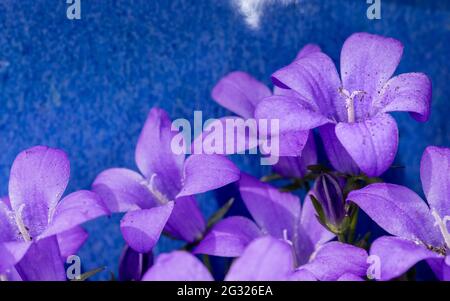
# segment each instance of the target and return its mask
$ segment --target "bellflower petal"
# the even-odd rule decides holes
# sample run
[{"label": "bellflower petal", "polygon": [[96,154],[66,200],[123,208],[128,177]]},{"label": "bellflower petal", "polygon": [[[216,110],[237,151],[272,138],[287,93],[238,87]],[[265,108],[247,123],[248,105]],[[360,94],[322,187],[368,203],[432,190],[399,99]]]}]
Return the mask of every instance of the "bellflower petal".
[{"label": "bellflower petal", "polygon": [[78,226],[71,229],[61,233],[57,235],[57,239],[60,250],[61,256],[62,258],[66,258],[72,255],[75,255],[87,239],[89,234],[80,226]]},{"label": "bellflower petal", "polygon": [[229,159],[224,156],[218,155],[194,155],[189,156],[184,165],[183,180],[184,185],[177,197],[185,196],[202,193],[208,191],[227,185],[238,180],[240,176],[240,170]]},{"label": "bellflower petal", "polygon": [[246,248],[241,257],[237,258],[233,263],[224,281],[270,281],[285,280],[290,277],[294,269],[294,259],[293,259],[291,246],[287,243],[269,236],[265,236],[254,241]]},{"label": "bellflower petal", "polygon": [[222,220],[212,227],[212,228],[205,237],[195,249],[193,253],[225,257],[236,257],[240,256],[250,242],[262,235],[262,233],[254,222],[244,217],[234,216]]},{"label": "bellflower petal", "polygon": [[339,96],[339,89],[341,85],[338,73],[332,60],[328,56],[321,52],[315,52],[295,61],[289,65],[275,72],[272,76],[272,80],[274,84],[282,88],[289,88],[299,93],[299,95],[308,100],[312,100],[314,105],[312,109],[317,112],[321,113],[326,117],[331,119],[340,120],[346,116],[345,102]]},{"label": "bellflower petal", "polygon": [[17,241],[11,241],[9,242],[0,242],[0,274],[4,273],[11,269],[17,263],[21,260],[28,250],[31,244],[27,242]]},{"label": "bellflower petal", "polygon": [[306,131],[327,123],[332,122],[330,120],[319,112],[317,112],[306,106],[306,104],[299,102],[297,98],[276,95],[266,98],[261,101],[256,110],[255,115],[257,119],[279,119],[279,126],[280,134],[293,131]]},{"label": "bellflower petal", "polygon": [[19,231],[16,226],[14,218],[14,214],[10,209],[6,203],[0,200],[0,242],[13,241],[19,239]]},{"label": "bellflower petal", "polygon": [[168,254],[162,254],[157,258],[155,263],[145,274],[142,281],[212,281],[214,280],[208,270],[196,257],[189,253],[184,251],[174,251]]},{"label": "bellflower petal", "polygon": [[365,115],[369,110],[374,96],[378,94],[386,83],[394,73],[401,59],[403,51],[403,45],[398,41],[394,39],[366,33],[355,33],[346,40],[342,48],[341,55],[341,75],[343,87],[349,91],[354,91],[358,90],[366,93],[360,102],[356,103],[355,109],[357,118]]},{"label": "bellflower petal", "polygon": [[432,146],[426,148],[421,161],[420,172],[423,189],[429,205],[433,209],[438,213],[440,217],[450,216],[450,149]]},{"label": "bellflower petal", "polygon": [[424,245],[415,243],[414,241],[408,240],[402,238],[396,237],[383,236],[373,242],[370,251],[370,255],[378,256],[380,260],[380,280],[387,281],[402,275],[418,262],[422,260],[434,258],[440,258],[441,256],[427,249]]},{"label": "bellflower petal", "polygon": [[68,195],[57,205],[48,227],[40,236],[40,238],[47,237],[67,231],[86,222],[104,215],[108,215],[109,213],[108,209],[104,206],[100,198],[96,193],[90,191],[82,190]]},{"label": "bellflower petal", "polygon": [[64,261],[61,257],[57,239],[55,235],[32,243],[27,253],[16,266],[16,268],[19,274],[24,281],[62,281],[66,280],[66,273],[64,267]]},{"label": "bellflower petal", "polygon": [[99,174],[92,185],[92,190],[101,196],[104,203],[111,212],[124,212],[140,208],[147,209],[156,206],[157,204],[145,183],[145,179],[139,174],[131,170],[123,168],[113,168],[104,171]]},{"label": "bellflower petal", "polygon": [[359,276],[365,275],[368,267],[367,260],[367,252],[363,249],[350,245],[338,242],[329,242],[321,247],[310,262],[302,267],[308,270],[316,276],[321,281],[334,281],[338,279],[342,276],[349,273]]},{"label": "bellflower petal", "polygon": [[353,191],[349,194],[347,199],[357,204],[369,217],[390,234],[410,240],[423,242],[435,246],[441,245],[442,241],[439,230],[434,225],[434,221],[427,205],[416,193],[403,186],[393,184],[379,183],[369,185],[362,189]]},{"label": "bellflower petal", "polygon": [[380,175],[388,169],[394,160],[398,146],[398,129],[395,120],[390,116],[386,114],[382,114],[360,122],[352,123],[339,123],[336,127],[336,134],[340,142],[363,172],[371,177]]},{"label": "bellflower petal", "polygon": [[446,258],[441,258],[435,259],[437,258],[428,259],[426,260],[428,264],[435,274],[436,277],[441,281],[450,281],[450,255],[447,255]]},{"label": "bellflower petal", "polygon": [[151,252],[143,254],[135,251],[131,248],[129,246],[125,246],[119,262],[119,279],[122,281],[140,281],[145,271],[152,266],[153,262],[153,256]]},{"label": "bellflower petal", "polygon": [[217,103],[240,116],[246,118],[252,118],[254,113],[255,107],[260,100],[271,95],[272,94],[268,87],[245,72],[237,71],[229,74],[222,78],[212,90],[212,97]]},{"label": "bellflower petal", "polygon": [[65,190],[69,180],[70,172],[70,167],[67,155],[63,151],[42,146],[37,146],[20,153],[16,158],[11,169],[9,184],[9,195],[12,208],[16,215],[20,215],[24,224],[29,230],[29,234],[34,237],[40,234],[47,227],[50,213],[55,207]]},{"label": "bellflower petal", "polygon": [[432,90],[432,85],[430,79],[425,74],[419,73],[408,73],[404,74],[401,74],[389,80],[383,88],[380,94],[376,95],[374,100],[373,107],[374,110],[379,110],[383,112],[402,111],[406,111],[411,112],[412,117],[421,122],[426,122],[429,118],[431,106]]},{"label": "bellflower petal", "polygon": [[253,218],[262,230],[277,238],[283,238],[287,235],[291,240],[296,234],[296,225],[299,221],[301,209],[299,199],[292,194],[281,192],[278,189],[251,176],[243,173],[239,182],[239,191],[246,206]]},{"label": "bellflower petal", "polygon": [[360,173],[360,169],[359,168],[354,161],[347,151],[343,146],[336,135],[336,125],[330,123],[319,127],[319,132],[328,158],[332,166],[338,171],[342,172],[356,175]]},{"label": "bellflower petal", "polygon": [[278,163],[273,166],[274,172],[286,177],[293,177],[302,178],[307,174],[307,166],[317,164],[317,158],[316,147],[313,133],[311,131],[307,131],[308,137],[307,141],[300,156],[294,157],[280,157]]},{"label": "bellflower petal", "polygon": [[302,268],[301,268],[297,270],[289,277],[288,281],[317,281],[317,278],[315,277],[313,273],[312,273],[306,269]]},{"label": "bellflower petal", "polygon": [[349,273],[346,273],[338,278],[337,281],[364,281],[364,279],[360,276]]},{"label": "bellflower petal", "polygon": [[127,213],[121,221],[120,227],[123,236],[128,245],[136,251],[142,253],[146,253],[151,250],[158,240],[169,217],[173,209],[174,203],[170,201],[167,205],[141,210],[131,211]]},{"label": "bellflower petal", "polygon": [[309,55],[310,54],[318,52],[321,52],[321,48],[318,45],[314,44],[307,44],[299,51],[296,57],[296,60],[299,59],[303,58]]},{"label": "bellflower petal", "polygon": [[206,223],[202,214],[194,197],[192,196],[176,198],[173,210],[166,225],[165,230],[173,236],[177,238],[182,239],[188,242],[192,242],[199,238],[203,233],[206,227]]},{"label": "bellflower petal", "polygon": [[178,155],[173,152],[171,148],[171,143],[172,139],[177,133],[171,130],[171,120],[165,111],[161,109],[153,108],[150,112],[138,140],[135,155],[136,163],[139,169],[145,178],[149,179],[155,174],[157,175],[156,179],[158,180],[160,189],[168,198],[172,200],[181,188],[181,178],[183,165],[185,156],[182,154]]}]

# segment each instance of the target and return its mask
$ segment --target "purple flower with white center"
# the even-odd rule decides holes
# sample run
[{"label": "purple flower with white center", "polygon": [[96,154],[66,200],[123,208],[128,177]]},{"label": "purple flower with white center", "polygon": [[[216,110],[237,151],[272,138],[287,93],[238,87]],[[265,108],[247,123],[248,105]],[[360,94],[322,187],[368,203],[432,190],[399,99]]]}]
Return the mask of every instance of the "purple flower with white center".
[{"label": "purple flower with white center", "polygon": [[[253,241],[246,247],[241,256],[234,261],[224,280],[227,281],[310,281],[321,280],[325,281],[338,280],[349,280],[362,279],[367,269],[367,254],[365,250],[349,245],[337,242],[331,242],[326,244],[319,249],[312,260],[306,264],[297,269],[290,243],[270,236],[264,236]],[[154,264],[143,277],[143,281],[213,281],[213,277],[205,266],[193,254],[183,251],[173,251],[175,252],[160,255]]]},{"label": "purple flower with white center", "polygon": [[121,222],[121,231],[126,242],[137,252],[146,253],[150,251],[158,240],[164,228],[171,236],[191,242],[200,238],[205,228],[205,221],[200,211],[193,195],[215,189],[235,181],[239,179],[240,172],[230,160],[223,156],[217,155],[191,155],[185,160],[185,154],[175,154],[171,148],[171,140],[177,133],[171,130],[171,121],[166,112],[160,109],[151,109],[138,141],[135,154],[135,160],[140,173],[124,168],[117,168],[109,169],[99,174],[92,185],[92,189],[99,194],[112,212],[127,212]]},{"label": "purple flower with white center", "polygon": [[448,223],[450,219],[450,149],[430,146],[425,151],[422,157],[420,170],[422,185],[428,204],[421,199],[417,194],[405,187],[392,184],[372,184],[360,190],[353,191],[348,195],[348,200],[354,202],[372,218],[376,223],[393,236],[384,236],[373,242],[370,253],[379,257],[381,265],[381,280],[388,280],[400,276],[419,261],[426,260],[434,271],[438,278],[442,280],[450,280],[450,236]]},{"label": "purple flower with white center", "polygon": [[[341,79],[332,60],[322,52],[312,52],[274,73],[272,79],[277,86],[286,90],[285,95],[266,98],[258,104],[255,115],[258,119],[279,118],[281,135],[285,132],[301,131],[318,128],[329,160],[335,169],[342,172],[357,174],[361,171],[369,176],[378,176],[388,169],[395,157],[398,145],[398,130],[395,120],[387,113],[394,111],[409,111],[414,119],[421,122],[427,121],[429,117],[431,97],[431,83],[428,77],[421,73],[408,73],[391,77],[400,61],[403,50],[402,44],[396,40],[366,33],[356,33],[349,37],[344,44],[341,53]],[[292,91],[296,92],[296,97],[291,97]]]},{"label": "purple flower with white center", "polygon": [[[237,119],[241,117],[245,120],[251,118],[255,118],[254,114],[257,106],[264,98],[282,93],[286,91],[275,86],[273,94],[266,85],[244,72],[240,71],[235,71],[225,76],[217,83],[212,92],[212,97],[217,103],[239,116],[229,116],[221,118],[220,122],[224,123],[228,119],[233,118]],[[317,159],[316,148],[312,132],[308,131],[293,131],[295,132],[284,133],[280,138],[280,157],[278,163],[273,166],[275,172],[283,176],[301,178],[306,174],[308,165],[312,165],[317,163]],[[308,44],[300,50],[295,60],[302,58],[307,55],[314,52],[320,52],[320,48],[312,44]],[[239,146],[233,138],[234,141],[224,140],[235,145],[235,152],[240,151]],[[252,135],[256,136],[256,133],[249,133],[250,137],[246,137],[246,141],[250,140]],[[204,133],[203,138],[206,139],[208,133]],[[251,143],[247,142],[245,151]],[[292,97],[295,97],[295,93],[291,93]]]},{"label": "purple flower with white center", "polygon": [[70,165],[67,156],[63,151],[42,146],[37,146],[19,153],[12,165],[9,182],[9,198],[4,198],[0,203],[0,268],[0,275],[6,278],[10,275],[20,276],[21,280],[65,280],[64,257],[72,254],[79,248],[86,238],[86,233],[78,226],[83,223],[109,213],[99,197],[95,193],[88,191],[77,191],[60,200],[68,184],[70,173]]},{"label": "purple flower with white center", "polygon": [[297,266],[307,262],[315,250],[336,236],[327,230],[317,221],[310,197],[306,198],[302,208],[299,198],[290,193],[280,192],[277,188],[243,173],[239,182],[240,193],[245,204],[255,222],[247,218],[238,216],[226,218],[215,225],[200,243],[194,251],[195,253],[226,257],[236,257],[240,256],[249,243],[260,236],[269,235],[275,238],[284,240],[290,244]]}]

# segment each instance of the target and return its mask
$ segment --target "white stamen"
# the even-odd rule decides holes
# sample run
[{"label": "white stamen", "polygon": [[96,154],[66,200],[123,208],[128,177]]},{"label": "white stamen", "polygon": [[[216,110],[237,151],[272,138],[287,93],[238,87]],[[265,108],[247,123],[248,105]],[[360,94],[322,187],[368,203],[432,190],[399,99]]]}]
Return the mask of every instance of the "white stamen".
[{"label": "white stamen", "polygon": [[340,88],[339,91],[345,98],[347,112],[348,122],[351,123],[355,122],[355,113],[354,100],[357,95],[362,94],[366,94],[366,92],[360,90],[356,90],[351,93],[347,90],[343,88]]},{"label": "white stamen", "polygon": [[32,239],[23,221],[22,214],[24,207],[25,209],[25,204],[22,204],[18,209],[15,215],[15,220],[18,228],[22,236],[25,241],[30,242]]},{"label": "white stamen", "polygon": [[0,274],[0,282],[3,282],[8,281],[7,276],[3,274]]},{"label": "white stamen", "polygon": [[157,174],[155,173],[154,175],[153,173],[148,181],[146,180],[142,181],[141,184],[148,188],[148,189],[150,192],[161,205],[167,204],[167,203],[171,201],[162,193],[155,187],[154,179],[156,178]]},{"label": "white stamen", "polygon": [[450,248],[450,234],[446,225],[449,220],[450,222],[450,216],[446,216],[442,219],[439,215],[435,209],[433,209],[432,212],[431,212],[435,220],[435,226],[438,226],[446,244],[447,248]]},{"label": "white stamen", "polygon": [[287,242],[289,245],[293,246],[293,244],[291,240],[289,240],[288,235],[288,231],[289,230],[285,229],[283,231],[283,240]]}]

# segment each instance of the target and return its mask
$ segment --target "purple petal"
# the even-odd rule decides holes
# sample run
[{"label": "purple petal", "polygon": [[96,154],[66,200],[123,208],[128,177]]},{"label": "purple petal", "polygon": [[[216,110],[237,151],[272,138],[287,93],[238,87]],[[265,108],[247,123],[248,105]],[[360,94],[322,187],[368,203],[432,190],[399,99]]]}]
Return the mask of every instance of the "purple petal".
[{"label": "purple petal", "polygon": [[9,193],[11,205],[14,212],[22,217],[23,223],[29,229],[29,233],[33,238],[40,234],[47,226],[50,213],[56,206],[66,188],[69,180],[70,170],[69,160],[63,151],[42,146],[37,146],[20,153],[16,158],[12,166],[9,183]]},{"label": "purple petal", "polygon": [[277,238],[283,238],[287,235],[290,240],[297,234],[297,224],[299,220],[301,211],[299,198],[292,194],[278,191],[280,190],[251,176],[246,174],[242,174],[239,184],[240,193],[246,206],[253,218],[263,231]]},{"label": "purple petal", "polygon": [[285,280],[290,277],[294,269],[294,260],[292,254],[292,247],[287,243],[269,236],[267,236],[255,240],[247,247],[241,257],[237,258],[233,263],[225,279],[227,281],[270,281]]},{"label": "purple petal", "polygon": [[297,60],[285,67],[279,70],[272,75],[272,80],[275,85],[284,88],[289,88],[297,92],[311,104],[314,105],[312,109],[330,119],[341,120],[346,116],[345,102],[338,93],[339,89],[341,85],[338,73],[333,62],[328,56],[321,52],[313,52],[304,57]]},{"label": "purple petal", "polygon": [[101,196],[104,203],[111,212],[124,212],[141,208],[147,209],[157,205],[147,186],[146,180],[139,174],[131,170],[123,168],[112,168],[104,171],[97,176],[92,186],[92,190]]},{"label": "purple petal", "polygon": [[19,235],[19,231],[16,225],[15,219],[14,218],[14,214],[10,209],[6,203],[0,200],[0,242],[12,241],[20,239]]},{"label": "purple petal", "polygon": [[206,227],[206,223],[202,214],[194,197],[192,196],[188,196],[186,197],[182,197],[175,200],[174,208],[166,225],[165,230],[173,236],[177,238],[182,239],[188,242],[192,242],[198,239],[203,233]]},{"label": "purple petal", "polygon": [[214,281],[208,270],[196,257],[189,253],[184,251],[175,251],[168,254],[162,254],[157,258],[155,263],[144,276],[142,280],[145,281]]},{"label": "purple petal", "polygon": [[140,281],[142,277],[144,272],[153,264],[153,257],[152,253],[138,253],[128,246],[125,246],[119,262],[119,277],[120,281]]},{"label": "purple petal", "polygon": [[137,166],[143,175],[149,180],[156,173],[160,188],[161,187],[165,189],[161,191],[170,199],[173,200],[175,196],[181,188],[181,180],[182,170],[185,154],[176,154],[172,151],[171,144],[173,138],[177,133],[171,130],[171,121],[166,112],[160,109],[153,108],[150,112],[140,135],[136,148],[135,157]]},{"label": "purple petal", "polygon": [[346,273],[337,279],[337,281],[364,281],[364,279],[360,276],[349,273]]},{"label": "purple petal", "polygon": [[60,249],[60,251],[62,258],[66,258],[72,255],[75,255],[87,239],[88,238],[88,234],[82,227],[78,226],[57,235],[58,244]]},{"label": "purple petal", "polygon": [[398,146],[398,129],[395,120],[387,114],[383,114],[361,122],[351,123],[339,123],[336,127],[336,134],[340,142],[363,172],[370,177],[379,176],[391,166],[396,154]]},{"label": "purple petal", "polygon": [[0,242],[0,272],[1,274],[5,273],[13,268],[15,264],[21,260],[28,250],[31,244],[27,242],[17,241],[13,241],[11,242]]},{"label": "purple petal", "polygon": [[428,259],[426,260],[430,267],[433,271],[438,279],[441,281],[450,281],[450,255],[448,255],[444,258],[437,258],[439,259],[434,258]]},{"label": "purple petal", "polygon": [[307,44],[300,50],[296,57],[296,60],[299,59],[303,58],[309,55],[310,54],[318,52],[321,52],[321,48],[318,45],[314,44]]},{"label": "purple petal", "polygon": [[300,156],[296,157],[280,157],[278,163],[273,166],[273,171],[285,177],[293,177],[302,178],[307,174],[307,166],[317,164],[317,158],[316,147],[313,133],[310,131],[308,131],[308,138],[306,143]]},{"label": "purple petal", "polygon": [[136,251],[142,253],[146,253],[150,251],[157,242],[172,211],[174,206],[173,202],[169,202],[167,205],[141,210],[131,211],[126,214],[121,221],[120,227],[123,236],[128,245]]},{"label": "purple petal", "polygon": [[434,227],[434,221],[428,207],[424,201],[414,192],[405,187],[399,185],[380,183],[376,183],[368,186],[362,189],[353,191],[349,194],[347,199],[357,204],[369,217],[390,234],[411,240],[424,242],[431,245],[438,246],[442,241],[437,227]]},{"label": "purple petal", "polygon": [[372,109],[384,112],[401,111],[406,111],[411,112],[412,117],[421,122],[425,122],[429,119],[432,93],[432,85],[430,79],[425,74],[419,73],[409,73],[405,74],[402,74],[391,79],[387,82],[380,94],[375,97]]},{"label": "purple petal", "polygon": [[360,172],[359,168],[356,164],[352,158],[343,146],[337,137],[335,131],[336,125],[331,123],[322,126],[318,129],[328,158],[332,166],[338,171],[354,175],[358,175]]},{"label": "purple petal", "polygon": [[324,245],[317,252],[311,262],[302,267],[306,269],[315,275],[320,281],[334,281],[338,279],[342,276],[349,273],[359,276],[365,275],[368,267],[367,260],[367,252],[363,249],[350,245],[338,242],[331,242]]},{"label": "purple petal", "polygon": [[301,224],[305,231],[308,235],[311,241],[316,248],[321,245],[335,238],[335,235],[319,223],[317,218],[315,209],[310,198],[310,193],[308,193],[304,200],[303,205],[301,216]]},{"label": "purple petal", "polygon": [[366,33],[355,33],[346,40],[341,51],[341,72],[343,87],[350,92],[358,90],[367,92],[358,104],[357,102],[355,110],[357,118],[365,115],[368,111],[372,102],[373,97],[381,91],[385,83],[390,79],[398,65],[402,56],[403,48],[402,44],[398,41],[394,39]]},{"label": "purple petal", "polygon": [[[271,152],[267,151],[266,152],[264,148],[260,148],[261,153],[267,155],[290,156],[298,157],[302,154],[305,147],[308,141],[309,131],[299,131],[286,131],[282,133],[278,136],[272,134],[268,138],[268,145],[272,146]],[[277,142],[273,142],[275,138],[278,138],[278,147],[279,145],[278,154],[274,153],[274,148]]]},{"label": "purple petal", "polygon": [[248,150],[255,149],[258,145],[258,123],[253,120],[246,120],[242,118],[234,116],[228,116],[216,120],[206,125],[202,134],[197,137],[192,144],[192,152],[195,153],[197,145],[202,145],[202,154],[224,154],[228,155],[242,153]]},{"label": "purple petal", "polygon": [[386,281],[400,276],[407,271],[418,262],[422,260],[441,257],[437,254],[427,249],[424,245],[415,243],[416,242],[396,237],[382,236],[384,237],[379,238],[373,242],[370,251],[371,256],[378,256],[380,265],[380,280]]},{"label": "purple petal", "polygon": [[240,178],[240,171],[234,164],[234,163],[224,156],[218,155],[191,155],[185,162],[183,177],[184,181],[183,180],[184,185],[177,197],[186,196],[205,192],[216,189],[236,181]]},{"label": "purple petal", "polygon": [[56,236],[52,236],[33,243],[28,251],[21,261],[15,266],[19,274],[24,281],[62,281],[66,280],[66,273],[64,267],[64,261],[60,254],[58,243]]},{"label": "purple petal", "polygon": [[314,274],[307,270],[303,268],[296,270],[289,278],[290,281],[317,281],[317,279],[314,275]]},{"label": "purple petal", "polygon": [[315,111],[298,101],[298,99],[284,96],[275,95],[264,99],[257,107],[255,114],[257,119],[275,119],[279,120],[279,128],[281,134],[293,131],[306,131],[330,122],[331,121],[320,112]]},{"label": "purple petal", "polygon": [[205,254],[224,257],[236,257],[240,256],[249,243],[261,235],[259,228],[254,223],[254,222],[244,217],[236,216],[224,219],[212,227],[212,228],[196,248],[193,253],[200,254]]},{"label": "purple petal", "polygon": [[90,191],[82,190],[73,193],[64,198],[57,206],[52,216],[48,227],[40,237],[47,237],[67,231],[88,221],[92,220],[101,216],[109,214],[109,212],[103,204],[99,196],[95,193]]},{"label": "purple petal", "polygon": [[213,89],[212,94],[213,99],[222,106],[242,117],[247,118],[253,118],[255,107],[260,100],[272,94],[268,87],[245,72],[237,71],[229,74],[222,78]]},{"label": "purple petal", "polygon": [[426,148],[421,161],[420,172],[423,189],[428,202],[432,210],[436,210],[440,217],[450,216],[450,149],[432,146]]}]

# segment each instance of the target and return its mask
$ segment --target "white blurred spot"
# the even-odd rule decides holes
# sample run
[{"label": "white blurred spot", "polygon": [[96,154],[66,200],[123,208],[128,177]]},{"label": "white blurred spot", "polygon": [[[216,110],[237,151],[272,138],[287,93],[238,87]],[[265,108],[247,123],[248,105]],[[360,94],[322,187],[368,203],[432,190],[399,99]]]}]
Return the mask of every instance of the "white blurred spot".
[{"label": "white blurred spot", "polygon": [[285,6],[292,3],[297,3],[299,0],[232,0],[237,8],[243,16],[246,22],[251,28],[255,29],[259,28],[261,18],[264,12],[264,11],[267,6],[276,4]]}]

